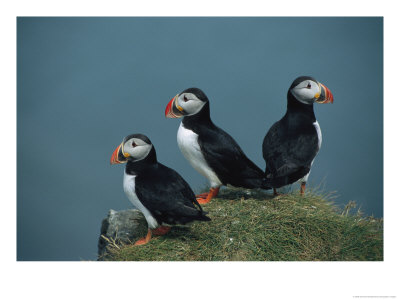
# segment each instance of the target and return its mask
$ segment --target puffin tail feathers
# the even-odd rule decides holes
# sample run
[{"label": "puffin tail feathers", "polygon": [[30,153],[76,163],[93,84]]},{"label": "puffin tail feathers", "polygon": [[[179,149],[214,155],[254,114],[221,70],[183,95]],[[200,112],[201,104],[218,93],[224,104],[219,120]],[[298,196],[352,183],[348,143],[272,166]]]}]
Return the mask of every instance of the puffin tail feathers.
[{"label": "puffin tail feathers", "polygon": [[299,168],[293,172],[280,176],[275,177],[271,177],[267,175],[264,179],[263,184],[263,189],[279,188],[289,184],[292,184],[306,175],[310,172],[310,167],[301,167]]},{"label": "puffin tail feathers", "polygon": [[190,215],[192,220],[207,221],[211,221],[211,219],[207,216],[208,212],[204,211],[201,206],[197,201],[195,197],[193,204],[199,209],[193,208],[185,207],[187,216],[189,216]]},{"label": "puffin tail feathers", "polygon": [[211,219],[207,216],[205,215],[209,213],[208,212],[202,211],[200,213],[199,211],[198,219],[196,220],[205,221],[211,221]]},{"label": "puffin tail feathers", "polygon": [[272,183],[271,181],[266,178],[263,178],[263,182],[262,180],[261,187],[259,188],[266,190],[272,189],[273,188]]}]

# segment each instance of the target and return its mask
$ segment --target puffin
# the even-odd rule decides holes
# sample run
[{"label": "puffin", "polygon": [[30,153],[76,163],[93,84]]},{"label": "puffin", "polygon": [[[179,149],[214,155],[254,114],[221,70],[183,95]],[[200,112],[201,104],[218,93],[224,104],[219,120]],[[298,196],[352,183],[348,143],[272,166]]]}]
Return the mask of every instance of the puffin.
[{"label": "puffin", "polygon": [[204,92],[198,88],[188,88],[171,99],[166,107],[165,114],[167,118],[183,118],[177,133],[177,139],[178,145],[182,153],[192,166],[196,170],[208,180],[210,184],[210,189],[208,193],[197,195],[199,204],[205,204],[218,195],[220,187],[228,184],[235,187],[240,187],[252,189],[257,188],[271,189],[265,186],[264,172],[248,158],[234,139],[227,133],[215,125],[210,118],[210,103],[208,98]]},{"label": "puffin", "polygon": [[131,134],[123,139],[122,143],[116,148],[111,157],[110,164],[119,164],[126,163],[123,181],[124,192],[133,205],[143,213],[148,225],[148,231],[146,237],[139,239],[134,245],[143,245],[149,242],[153,234],[156,235],[163,235],[169,232],[171,225],[181,224],[183,225],[192,221],[211,221],[197,201],[194,193],[187,182],[174,170],[158,162],[155,149],[148,137],[142,134]]},{"label": "puffin", "polygon": [[293,81],[287,93],[287,110],[283,118],[273,124],[267,133],[263,141],[262,147],[263,157],[266,163],[265,173],[267,184],[271,186],[274,191],[274,195],[278,195],[275,189],[299,181],[301,185],[299,194],[304,195],[306,185],[310,172],[312,164],[321,146],[322,140],[321,130],[318,122],[315,117],[313,103],[333,103],[333,96],[330,90],[326,86],[310,76],[300,76]]}]

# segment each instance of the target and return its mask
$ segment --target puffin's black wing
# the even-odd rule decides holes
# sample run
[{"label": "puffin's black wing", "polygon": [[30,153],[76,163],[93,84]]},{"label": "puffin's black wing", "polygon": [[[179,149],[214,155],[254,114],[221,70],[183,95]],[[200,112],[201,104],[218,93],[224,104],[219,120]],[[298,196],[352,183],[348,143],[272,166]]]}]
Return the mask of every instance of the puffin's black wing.
[{"label": "puffin's black wing", "polygon": [[268,182],[274,187],[280,187],[295,182],[304,176],[310,171],[311,163],[317,154],[319,149],[318,142],[318,136],[315,128],[311,123],[310,126],[294,127],[296,129],[290,130],[284,119],[275,123],[270,129],[264,139],[263,144],[263,156],[266,162],[266,167],[265,174]]},{"label": "puffin's black wing", "polygon": [[200,148],[207,163],[214,171],[223,184],[230,184],[237,187],[252,188],[262,188],[264,174],[262,170],[253,163],[244,153],[240,147],[231,136],[221,129],[215,126],[210,126],[203,128],[198,137],[198,141]]},{"label": "puffin's black wing", "polygon": [[197,201],[194,193],[186,181],[175,171],[159,163],[152,167],[148,168],[135,179],[135,191],[140,201],[152,214],[160,224],[163,222],[171,225],[178,224],[185,224],[194,220],[209,221],[210,219],[202,209]]}]

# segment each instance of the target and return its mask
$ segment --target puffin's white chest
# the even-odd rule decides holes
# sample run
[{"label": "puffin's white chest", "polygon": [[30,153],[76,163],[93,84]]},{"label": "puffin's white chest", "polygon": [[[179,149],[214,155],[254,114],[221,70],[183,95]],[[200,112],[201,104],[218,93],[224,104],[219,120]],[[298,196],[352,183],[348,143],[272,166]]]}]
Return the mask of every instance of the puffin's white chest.
[{"label": "puffin's white chest", "polygon": [[322,141],[322,135],[320,127],[318,121],[315,121],[313,124],[316,130],[318,137],[318,149],[322,148],[321,147]]},{"label": "puffin's white chest", "polygon": [[219,179],[216,174],[208,165],[201,151],[200,147],[198,143],[198,135],[194,132],[184,127],[182,122],[178,130],[177,139],[178,145],[182,153],[192,166],[195,169],[201,174],[209,180],[212,187],[216,187],[222,185],[221,181]]},{"label": "puffin's white chest", "polygon": [[142,212],[145,217],[149,227],[152,229],[158,227],[158,223],[147,208],[142,204],[136,194],[135,187],[135,181],[136,175],[132,175],[126,174],[124,171],[123,185],[124,191],[128,198],[135,207]]},{"label": "puffin's white chest", "polygon": [[[320,127],[318,121],[315,121],[313,124],[316,130],[318,138],[318,152],[321,147],[322,141],[322,135]],[[302,182],[307,182],[311,171],[309,173],[304,176],[304,177],[297,181]],[[312,162],[311,163],[311,167],[313,163],[313,162],[315,158],[314,158]]]}]

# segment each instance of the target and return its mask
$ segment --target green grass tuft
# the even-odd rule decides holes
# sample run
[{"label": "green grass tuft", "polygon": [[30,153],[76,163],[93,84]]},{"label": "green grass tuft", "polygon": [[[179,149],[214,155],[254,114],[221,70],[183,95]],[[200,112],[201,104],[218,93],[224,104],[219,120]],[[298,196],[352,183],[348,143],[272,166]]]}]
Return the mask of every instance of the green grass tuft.
[{"label": "green grass tuft", "polygon": [[140,246],[126,245],[110,250],[110,255],[106,260],[131,261],[379,261],[383,260],[383,220],[362,216],[360,212],[350,215],[349,210],[354,207],[354,203],[350,203],[341,213],[330,201],[332,195],[323,195],[313,192],[309,192],[303,197],[296,192],[279,196],[274,198],[263,191],[250,191],[239,189],[226,189],[221,191],[219,198],[213,200],[208,204],[203,206],[204,210],[208,211],[212,222],[197,222],[187,226],[176,226],[165,236],[153,238],[147,245]]}]

